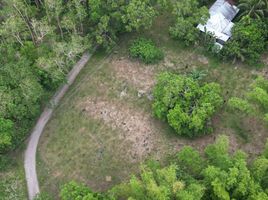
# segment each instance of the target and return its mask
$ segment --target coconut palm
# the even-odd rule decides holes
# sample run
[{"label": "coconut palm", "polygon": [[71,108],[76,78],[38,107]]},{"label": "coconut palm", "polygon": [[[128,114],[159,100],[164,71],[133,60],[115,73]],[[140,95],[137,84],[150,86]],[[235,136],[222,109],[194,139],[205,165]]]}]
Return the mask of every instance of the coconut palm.
[{"label": "coconut palm", "polygon": [[264,18],[268,13],[268,0],[240,0],[240,4],[238,6],[241,10],[241,12],[240,17],[247,16],[249,16],[253,18]]}]

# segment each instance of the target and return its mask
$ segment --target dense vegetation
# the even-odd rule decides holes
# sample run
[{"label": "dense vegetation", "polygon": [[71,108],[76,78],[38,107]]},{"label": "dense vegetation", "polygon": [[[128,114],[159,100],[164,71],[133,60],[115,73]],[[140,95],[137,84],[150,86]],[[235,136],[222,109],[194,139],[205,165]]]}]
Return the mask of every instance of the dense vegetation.
[{"label": "dense vegetation", "polygon": [[171,127],[180,135],[191,137],[208,133],[210,127],[208,126],[210,118],[220,106],[222,104],[223,100],[221,96],[221,90],[219,85],[215,83],[209,83],[202,85],[199,84],[198,81],[190,77],[183,76],[170,73],[161,73],[158,78],[157,83],[154,89],[154,96],[153,111],[156,117],[163,120],[167,120]]},{"label": "dense vegetation", "polygon": [[196,0],[181,0],[183,1],[178,1],[174,6],[173,10],[173,14],[175,18],[175,22],[174,26],[170,27],[170,33],[173,38],[179,39],[183,41],[186,45],[190,45],[195,43],[195,42],[199,40],[200,32],[196,27],[198,23],[205,24],[209,16],[208,9],[206,6],[202,6],[200,5],[201,3]]},{"label": "dense vegetation", "polygon": [[[37,1],[11,0],[5,0],[1,2],[1,9],[0,48],[1,56],[0,61],[1,65],[0,70],[0,152],[1,154],[13,148],[23,140],[31,127],[34,120],[39,114],[42,101],[57,88],[60,84],[64,82],[66,75],[73,64],[86,49],[91,49],[97,45],[109,48],[116,42],[118,34],[121,33],[150,27],[153,19],[157,14],[157,10],[153,7],[158,1],[143,1],[138,0],[128,1],[109,1],[95,0],[83,1],[77,0],[73,1],[35,0]],[[161,5],[165,2],[160,1]]]},{"label": "dense vegetation", "polygon": [[[149,28],[160,11],[166,8],[172,14],[171,25],[168,30],[171,37],[180,40],[187,46],[194,47],[200,44],[208,43],[214,46],[215,39],[213,35],[200,33],[196,26],[200,23],[204,24],[209,17],[208,8],[211,2],[206,0],[134,0],[128,1],[102,0],[1,0],[0,5],[1,24],[0,31],[0,104],[0,171],[9,165],[9,160],[2,155],[16,148],[26,137],[40,111],[51,95],[65,80],[67,74],[73,65],[86,50],[93,50],[95,47],[109,49],[115,45],[119,36],[125,33]],[[212,199],[263,200],[268,199],[268,143],[263,154],[251,161],[247,160],[247,155],[240,151],[229,154],[228,138],[220,137],[216,143],[208,146],[205,151],[203,156],[191,147],[185,147],[165,166],[161,166],[157,161],[151,161],[141,167],[141,172],[139,176],[134,176],[127,182],[116,186],[107,192],[103,193],[94,192],[85,186],[72,181],[62,187],[60,194],[62,200],[114,200],[118,199],[139,200],[167,200],[171,199],[184,200]],[[167,122],[175,131],[179,135],[190,137],[200,136],[211,132],[211,119],[216,112],[223,104],[223,99],[220,86],[217,82],[206,83],[199,81],[201,75],[195,71],[191,76],[187,76],[164,72],[159,75],[153,93],[153,112],[156,117]],[[247,62],[251,67],[260,62],[261,55],[266,51],[268,38],[267,1],[239,0],[240,15],[235,19],[235,25],[232,31],[232,37],[216,55],[222,59]],[[248,93],[228,100],[228,106],[235,112],[240,111],[242,115],[257,116],[268,123],[268,81],[262,77],[258,77],[250,87]],[[163,59],[164,55],[151,39],[139,38],[133,42],[129,50],[130,56],[138,59],[147,64],[154,64]],[[37,199],[50,199],[49,195],[41,194]],[[209,46],[208,50],[214,49]],[[5,195],[0,192],[0,196]]]},{"label": "dense vegetation", "polygon": [[156,45],[151,40],[143,38],[137,38],[132,44],[129,49],[131,57],[140,59],[142,61],[147,64],[153,63],[157,63],[158,61],[162,60],[164,56],[162,51],[156,47]]},{"label": "dense vegetation", "polygon": [[237,60],[246,61],[252,64],[257,63],[260,59],[261,54],[264,52],[267,42],[268,30],[267,26],[264,22],[259,19],[251,19],[247,17],[243,17],[240,21],[236,23],[236,24],[232,30],[233,34],[231,39],[227,43],[222,52],[221,53],[225,58],[229,58]]},{"label": "dense vegetation", "polygon": [[267,80],[263,77],[258,77],[255,81],[250,87],[248,93],[244,94],[244,97],[238,98],[239,97],[234,97],[230,98],[228,103],[230,108],[236,111],[240,111],[243,115],[260,116],[267,124],[268,122],[268,80]]},{"label": "dense vegetation", "polygon": [[[232,37],[223,48],[220,52],[216,51],[219,58],[238,60],[252,64],[259,63],[259,59],[264,50],[267,45],[268,33],[266,16],[267,18],[267,1],[263,0],[258,1],[242,0],[238,6],[241,10],[238,18],[234,20],[235,25],[232,31]],[[200,33],[196,27],[199,24],[205,24],[209,16],[207,7],[211,4],[207,1],[187,0],[183,0],[176,3],[173,9],[174,21],[174,25],[170,29],[170,34],[175,38],[183,41],[186,45],[201,44],[208,45],[209,41],[204,40],[204,33]],[[208,31],[206,38],[215,38]],[[213,50],[215,49],[210,47],[209,50]],[[215,41],[214,42],[210,44],[213,46]]]},{"label": "dense vegetation", "polygon": [[140,176],[132,176],[129,182],[116,186],[105,194],[94,193],[85,186],[71,182],[62,187],[60,196],[62,200],[81,199],[87,200],[88,199],[100,200],[104,199],[111,200],[122,199],[135,200],[194,200],[209,199],[228,200],[232,199],[243,200],[264,200],[268,199],[267,188],[267,177],[268,161],[267,152],[268,143],[263,154],[247,165],[247,155],[241,151],[237,151],[232,154],[229,153],[229,141],[227,137],[221,135],[214,144],[208,145],[203,156],[196,150],[188,146],[184,147],[170,162],[170,164],[164,167],[155,161],[151,161],[146,165],[142,165]]}]

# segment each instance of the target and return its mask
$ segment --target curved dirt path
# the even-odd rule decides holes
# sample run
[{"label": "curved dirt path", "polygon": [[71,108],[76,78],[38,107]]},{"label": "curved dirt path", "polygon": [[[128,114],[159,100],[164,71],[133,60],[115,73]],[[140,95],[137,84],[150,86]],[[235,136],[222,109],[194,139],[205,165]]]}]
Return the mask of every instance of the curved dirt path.
[{"label": "curved dirt path", "polygon": [[24,161],[25,174],[26,178],[28,193],[29,200],[33,200],[35,196],[39,193],[39,185],[36,170],[36,152],[39,139],[42,133],[45,126],[51,117],[55,106],[57,106],[59,102],[72,84],[81,70],[86,64],[88,62],[92,55],[87,52],[83,54],[83,55],[79,61],[75,64],[73,68],[69,73],[67,77],[67,83],[60,87],[52,98],[50,102],[51,106],[47,106],[42,113],[39,118],[35,126],[32,131],[25,154]]}]

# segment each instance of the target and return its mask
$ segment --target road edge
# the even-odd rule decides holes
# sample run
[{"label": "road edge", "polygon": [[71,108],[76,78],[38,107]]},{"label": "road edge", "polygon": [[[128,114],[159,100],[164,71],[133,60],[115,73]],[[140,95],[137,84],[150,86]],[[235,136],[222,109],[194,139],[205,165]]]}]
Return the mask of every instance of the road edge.
[{"label": "road edge", "polygon": [[45,107],[45,108],[38,119],[36,124],[32,130],[30,136],[25,153],[24,160],[24,167],[26,180],[27,184],[28,196],[29,200],[33,200],[36,196],[40,192],[38,179],[36,171],[36,152],[38,143],[44,129],[47,123],[50,119],[53,113],[54,109],[58,104],[73,83],[80,72],[85,66],[92,57],[92,53],[86,52],[82,55],[80,60],[76,63],[72,69],[68,74],[67,78],[67,82],[57,90],[55,94],[50,101],[50,105]]}]

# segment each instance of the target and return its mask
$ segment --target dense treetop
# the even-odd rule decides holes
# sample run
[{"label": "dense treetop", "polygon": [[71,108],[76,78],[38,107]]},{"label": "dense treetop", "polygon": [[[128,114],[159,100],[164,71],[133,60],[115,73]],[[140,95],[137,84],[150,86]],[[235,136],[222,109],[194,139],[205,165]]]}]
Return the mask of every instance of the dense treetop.
[{"label": "dense treetop", "polygon": [[170,73],[163,73],[158,76],[157,83],[155,87],[153,92],[154,96],[153,111],[155,116],[163,120],[167,120],[171,127],[180,135],[192,137],[209,132],[208,127],[209,121],[214,113],[219,108],[223,101],[221,94],[221,90],[219,85],[215,83],[207,83],[203,85],[200,85],[197,80],[190,77],[183,76]]},{"label": "dense treetop", "polygon": [[170,162],[170,164],[164,167],[155,161],[149,161],[146,165],[142,165],[140,175],[134,176],[127,182],[116,186],[105,193],[95,193],[90,190],[86,186],[71,182],[62,187],[61,194],[61,199],[66,200],[74,199],[93,200],[114,200],[118,199],[139,200],[195,200],[208,199],[229,200],[233,199],[242,200],[268,200],[267,189],[267,177],[268,169],[267,146],[262,155],[257,158],[250,164],[247,163],[247,155],[241,151],[237,151],[232,154],[229,153],[229,141],[227,137],[222,136],[217,139],[215,143],[207,146],[202,157],[197,150],[189,146],[184,147]]}]

